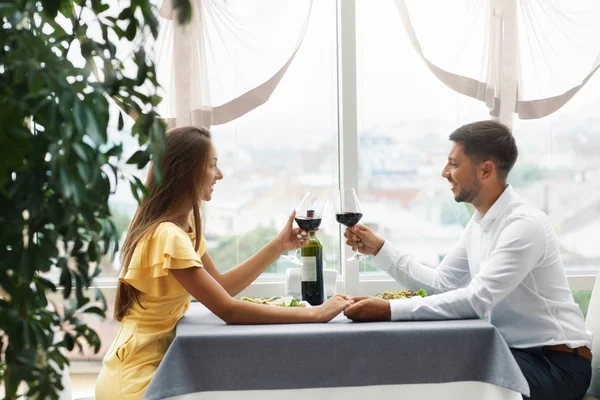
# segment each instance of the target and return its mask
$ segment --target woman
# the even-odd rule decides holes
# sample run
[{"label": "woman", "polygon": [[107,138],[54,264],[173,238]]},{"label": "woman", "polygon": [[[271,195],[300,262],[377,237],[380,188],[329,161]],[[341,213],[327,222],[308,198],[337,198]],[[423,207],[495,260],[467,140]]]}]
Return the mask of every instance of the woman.
[{"label": "woman", "polygon": [[212,144],[209,131],[203,128],[181,127],[168,131],[166,151],[161,159],[163,180],[160,184],[156,184],[153,166],[149,170],[146,185],[149,189],[149,195],[135,213],[122,249],[123,262],[116,294],[114,318],[121,323],[121,329],[105,357],[96,385],[96,399],[140,399],[173,338],[175,325],[187,310],[192,296],[228,324],[260,324],[314,322],[327,322],[353,302],[344,296],[335,296],[321,306],[308,308],[286,308],[260,305],[237,300],[232,297],[244,289],[255,279],[283,252],[303,246],[306,233],[292,227],[295,212],[291,215],[279,235],[246,261],[225,273],[219,273],[206,250],[200,216],[200,201],[211,201],[214,186],[223,176],[217,164],[216,150]]}]

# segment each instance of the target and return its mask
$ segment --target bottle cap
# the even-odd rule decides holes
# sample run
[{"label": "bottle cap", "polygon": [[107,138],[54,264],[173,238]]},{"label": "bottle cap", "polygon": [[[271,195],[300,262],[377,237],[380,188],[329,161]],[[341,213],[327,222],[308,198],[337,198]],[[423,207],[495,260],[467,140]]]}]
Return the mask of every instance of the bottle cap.
[{"label": "bottle cap", "polygon": [[314,216],[314,210],[307,210],[307,218],[313,218]]}]

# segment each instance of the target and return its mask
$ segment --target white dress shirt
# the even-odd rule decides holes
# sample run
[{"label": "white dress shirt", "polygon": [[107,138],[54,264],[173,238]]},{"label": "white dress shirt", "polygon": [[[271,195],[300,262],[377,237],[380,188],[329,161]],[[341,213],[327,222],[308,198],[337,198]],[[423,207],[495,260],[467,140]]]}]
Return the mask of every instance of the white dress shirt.
[{"label": "white dress shirt", "polygon": [[565,343],[571,347],[591,346],[591,333],[586,331],[582,312],[574,300],[567,281],[557,239],[547,216],[514,192],[510,184],[484,216],[475,211],[458,242],[435,269],[422,265],[387,241],[373,260],[378,267],[387,272],[405,287],[415,290],[424,287],[432,296],[390,301],[392,320],[434,320],[484,317],[500,331],[509,346],[513,348],[524,348]]}]

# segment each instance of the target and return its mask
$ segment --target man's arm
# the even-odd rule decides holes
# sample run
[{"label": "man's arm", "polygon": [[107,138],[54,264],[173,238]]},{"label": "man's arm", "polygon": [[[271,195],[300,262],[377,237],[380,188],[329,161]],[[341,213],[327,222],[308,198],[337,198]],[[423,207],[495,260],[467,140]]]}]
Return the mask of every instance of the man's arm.
[{"label": "man's arm", "polygon": [[479,272],[472,280],[467,287],[454,290],[427,298],[416,297],[406,300],[390,300],[391,320],[431,320],[469,318],[482,316],[508,296],[525,278],[530,272],[535,264],[546,254],[546,239],[543,227],[538,221],[532,218],[522,218],[513,221],[501,232],[496,245],[490,256],[483,261]]},{"label": "man's arm", "polygon": [[438,267],[434,269],[420,263],[413,259],[411,255],[400,251],[397,247],[374,234],[371,230],[361,225],[357,225],[345,233],[348,245],[356,247],[361,253],[374,255],[373,262],[378,268],[386,272],[404,287],[414,290],[423,288],[430,294],[443,292],[464,286],[470,280],[470,274],[466,247],[463,233],[457,243],[445,257]]}]

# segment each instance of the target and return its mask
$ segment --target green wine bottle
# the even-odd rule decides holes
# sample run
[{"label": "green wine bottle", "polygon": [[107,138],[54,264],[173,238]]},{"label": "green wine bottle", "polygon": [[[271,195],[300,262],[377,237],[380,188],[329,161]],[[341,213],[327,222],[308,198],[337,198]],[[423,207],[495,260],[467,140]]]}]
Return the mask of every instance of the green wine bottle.
[{"label": "green wine bottle", "polygon": [[[309,234],[308,244],[301,248],[301,256],[303,264],[302,269],[301,294],[303,300],[314,306],[321,305],[324,301],[325,295],[324,291],[323,270],[323,248],[314,231]],[[308,210],[307,216],[312,218],[312,215],[308,215],[312,210]]]}]

